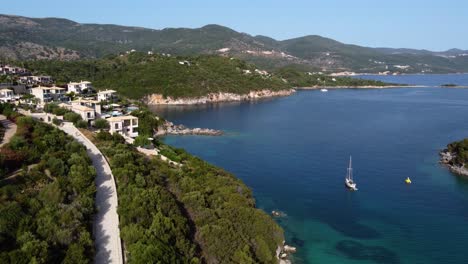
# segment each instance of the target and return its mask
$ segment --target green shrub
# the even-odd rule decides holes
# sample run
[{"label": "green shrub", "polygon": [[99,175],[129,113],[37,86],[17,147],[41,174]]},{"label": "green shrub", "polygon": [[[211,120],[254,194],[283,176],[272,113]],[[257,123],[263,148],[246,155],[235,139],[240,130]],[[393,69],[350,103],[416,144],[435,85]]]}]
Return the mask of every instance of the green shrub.
[{"label": "green shrub", "polygon": [[79,128],[86,128],[88,127],[88,123],[86,121],[82,120],[78,120],[75,124],[76,127]]},{"label": "green shrub", "polygon": [[52,121],[52,123],[58,126],[62,124],[62,120],[58,119],[59,118],[54,117]]},{"label": "green shrub", "polygon": [[107,120],[103,119],[96,119],[94,122],[94,127],[98,129],[109,129],[109,124]]},{"label": "green shrub", "polygon": [[76,123],[80,120],[82,120],[81,116],[79,114],[72,112],[68,112],[64,114],[64,120],[71,122],[75,124]]},{"label": "green shrub", "polygon": [[136,137],[134,142],[133,145],[142,147],[146,146],[150,146],[151,145],[151,141],[148,138],[150,137],[146,135],[140,135]]}]

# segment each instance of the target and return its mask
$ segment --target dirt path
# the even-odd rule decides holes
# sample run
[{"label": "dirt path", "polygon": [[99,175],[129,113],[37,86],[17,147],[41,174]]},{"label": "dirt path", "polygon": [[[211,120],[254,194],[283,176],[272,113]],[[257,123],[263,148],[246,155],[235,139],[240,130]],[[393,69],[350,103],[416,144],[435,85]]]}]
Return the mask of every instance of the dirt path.
[{"label": "dirt path", "polygon": [[0,147],[10,142],[11,139],[16,132],[17,130],[17,125],[9,120],[3,115],[0,115],[0,121],[1,125],[5,128],[5,132],[4,135],[2,139],[0,139]]}]

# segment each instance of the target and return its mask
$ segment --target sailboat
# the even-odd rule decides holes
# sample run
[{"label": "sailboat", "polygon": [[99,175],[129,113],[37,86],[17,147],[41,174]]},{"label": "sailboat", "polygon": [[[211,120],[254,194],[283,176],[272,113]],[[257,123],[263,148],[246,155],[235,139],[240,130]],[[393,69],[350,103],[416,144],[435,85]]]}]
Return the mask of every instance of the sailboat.
[{"label": "sailboat", "polygon": [[350,190],[357,191],[356,184],[353,179],[352,170],[352,159],[350,155],[350,157],[349,166],[347,170],[347,174],[345,180],[345,184]]}]

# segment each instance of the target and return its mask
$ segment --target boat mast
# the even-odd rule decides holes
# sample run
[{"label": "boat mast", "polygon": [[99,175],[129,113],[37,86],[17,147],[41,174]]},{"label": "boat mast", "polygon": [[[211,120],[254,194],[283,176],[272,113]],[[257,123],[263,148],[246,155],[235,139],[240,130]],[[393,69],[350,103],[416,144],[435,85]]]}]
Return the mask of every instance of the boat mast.
[{"label": "boat mast", "polygon": [[350,156],[349,166],[348,171],[348,179],[352,180],[350,181],[354,180],[352,178],[352,157]]}]

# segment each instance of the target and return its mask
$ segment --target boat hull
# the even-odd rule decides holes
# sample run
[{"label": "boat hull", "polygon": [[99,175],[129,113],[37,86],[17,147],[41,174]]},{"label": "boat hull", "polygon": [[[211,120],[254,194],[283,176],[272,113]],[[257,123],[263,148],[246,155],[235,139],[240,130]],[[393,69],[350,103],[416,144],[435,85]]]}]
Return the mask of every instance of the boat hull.
[{"label": "boat hull", "polygon": [[356,184],[347,180],[345,180],[345,186],[349,189],[355,191],[357,190]]}]

